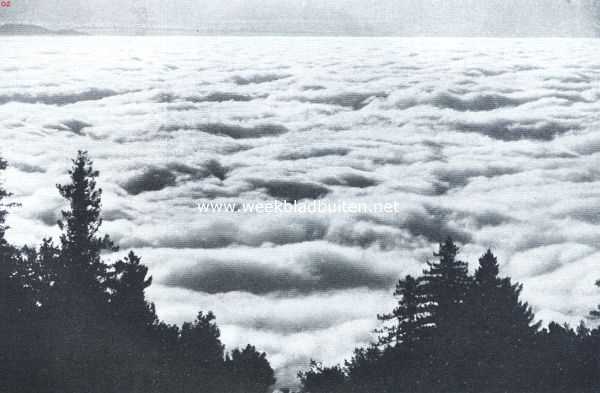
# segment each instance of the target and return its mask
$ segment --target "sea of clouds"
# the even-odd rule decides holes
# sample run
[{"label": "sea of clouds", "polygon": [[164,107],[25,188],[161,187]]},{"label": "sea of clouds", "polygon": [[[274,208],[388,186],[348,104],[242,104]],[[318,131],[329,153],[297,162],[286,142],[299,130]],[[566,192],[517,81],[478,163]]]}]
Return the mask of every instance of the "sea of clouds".
[{"label": "sea of clouds", "polygon": [[[371,341],[377,313],[391,309],[393,285],[401,275],[419,272],[439,241],[450,235],[462,245],[462,257],[473,264],[488,246],[499,256],[502,272],[525,284],[524,294],[541,319],[578,322],[600,299],[593,282],[600,277],[600,50],[595,40],[567,39],[466,39],[202,37],[98,37],[26,38],[10,37],[0,44],[0,110],[1,154],[11,165],[4,175],[5,184],[22,206],[11,209],[9,239],[18,244],[33,244],[58,232],[55,224],[64,205],[54,185],[66,182],[70,160],[79,148],[88,150],[101,174],[99,184],[103,188],[104,228],[123,250],[107,259],[112,260],[133,247],[150,267],[155,282],[148,293],[162,318],[177,323],[194,318],[198,310],[214,310],[228,348],[250,342],[268,353],[282,383],[292,383],[296,372],[314,358],[330,363],[339,362],[357,346]],[[399,214],[249,214],[200,212],[196,204],[207,201],[228,202],[312,199],[366,203],[401,202]]]}]

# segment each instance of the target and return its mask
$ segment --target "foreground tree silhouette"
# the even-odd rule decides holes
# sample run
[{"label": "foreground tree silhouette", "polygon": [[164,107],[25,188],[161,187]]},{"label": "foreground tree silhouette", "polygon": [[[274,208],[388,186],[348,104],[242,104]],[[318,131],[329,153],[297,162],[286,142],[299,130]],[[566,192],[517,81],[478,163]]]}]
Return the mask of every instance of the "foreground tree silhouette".
[{"label": "foreground tree silhouette", "polygon": [[225,365],[230,380],[228,382],[229,388],[227,393],[267,393],[268,389],[275,383],[274,373],[266,358],[266,354],[258,352],[254,346],[248,345],[242,350],[236,349],[226,356]]},{"label": "foreground tree silhouette", "polygon": [[[399,369],[395,357],[391,359],[387,356],[385,361],[383,358],[384,354],[389,355],[390,346],[383,350],[377,345],[373,344],[365,348],[359,348],[355,349],[353,356],[350,360],[346,360],[344,365],[347,376],[347,388],[351,388],[351,391],[357,393],[364,393],[385,391],[387,386],[396,384],[389,379],[397,379],[389,376],[394,375],[399,379],[406,376],[405,370]],[[409,360],[405,357],[404,361]],[[390,372],[393,368],[394,372]],[[404,364],[399,365],[404,367]]]},{"label": "foreground tree silhouette", "polygon": [[464,342],[469,339],[466,333],[467,324],[465,302],[472,283],[466,263],[456,259],[459,249],[451,238],[447,238],[444,242],[440,244],[438,252],[434,253],[435,261],[427,261],[427,268],[423,271],[422,286],[429,302],[430,317],[433,324],[432,338],[430,344],[430,349],[425,350],[429,355],[424,361],[423,368],[429,372],[423,378],[432,380],[434,385],[439,389],[445,388],[461,390],[465,388],[464,374],[469,366],[463,355]]},{"label": "foreground tree silhouette", "polygon": [[56,185],[59,191],[69,204],[69,208],[62,211],[63,219],[57,222],[63,233],[60,238],[63,262],[69,266],[63,279],[72,289],[76,288],[81,293],[87,293],[101,301],[106,292],[107,267],[101,260],[100,253],[104,250],[117,250],[107,234],[103,238],[97,235],[102,224],[101,211],[101,200],[102,190],[96,187],[96,179],[100,173],[93,169],[93,163],[89,158],[87,152],[79,151],[77,157],[73,161],[73,167],[69,172],[71,183],[64,185]]},{"label": "foreground tree silhouette", "polygon": [[[199,313],[195,322],[186,324],[181,328],[158,321],[153,304],[146,300],[145,291],[152,283],[147,268],[133,251],[110,266],[101,259],[101,251],[116,251],[108,236],[100,236],[101,218],[101,191],[96,185],[97,174],[86,152],[79,152],[69,173],[70,183],[58,186],[60,194],[66,199],[68,206],[59,225],[62,232],[58,246],[46,238],[38,248],[24,247],[18,251],[4,240],[6,207],[1,202],[9,194],[0,187],[0,312],[3,317],[0,324],[0,392],[63,393],[146,393],[187,392],[220,393],[228,389],[227,381],[232,380],[231,371],[225,366],[224,349],[219,337],[220,333],[212,313]],[[263,354],[248,365],[249,370],[242,370],[252,355],[248,349],[235,363],[237,372],[244,372],[248,380],[263,381],[271,368]],[[2,160],[0,169],[6,167]]]},{"label": "foreground tree silhouette", "polygon": [[378,320],[385,322],[392,321],[395,323],[390,326],[385,326],[377,332],[381,334],[379,338],[379,345],[402,344],[413,349],[415,343],[424,339],[430,326],[431,319],[429,316],[430,308],[427,297],[423,292],[421,286],[421,282],[410,275],[408,275],[397,283],[394,295],[399,298],[397,307],[389,314],[378,315]]},{"label": "foreground tree silhouette", "polygon": [[[32,290],[28,288],[27,281],[30,275],[26,267],[21,263],[15,248],[8,243],[5,236],[7,228],[6,223],[7,208],[11,205],[5,202],[10,193],[0,186],[0,319],[0,391],[18,391],[27,381],[30,375],[28,373],[29,362],[33,362],[35,358],[35,343],[32,339],[34,335],[30,327],[34,320],[36,308]],[[7,163],[0,158],[0,170],[6,169]]]},{"label": "foreground tree silhouette", "polygon": [[158,322],[154,305],[146,300],[145,291],[152,283],[152,277],[148,277],[148,268],[141,263],[141,259],[131,250],[127,257],[113,264],[112,269],[109,273],[108,286],[110,290],[110,304],[114,318],[126,324],[131,334],[138,334],[141,332],[148,332]]},{"label": "foreground tree silhouette", "polygon": [[347,387],[346,384],[346,377],[343,370],[339,366],[329,367],[324,367],[320,364],[314,361],[311,361],[311,369],[305,372],[298,373],[302,388],[301,393],[344,393]]},{"label": "foreground tree silhouette", "polygon": [[533,387],[530,378],[531,369],[534,365],[529,361],[540,323],[534,323],[534,314],[527,303],[520,301],[522,286],[518,284],[512,284],[509,278],[499,278],[499,264],[490,249],[479,260],[479,265],[474,276],[474,281],[466,303],[466,307],[470,340],[468,352],[464,355],[472,365],[466,378],[469,380],[467,388],[471,391],[479,391],[492,384],[502,389],[529,389]]},{"label": "foreground tree silhouette", "polygon": [[550,392],[554,393],[595,392],[600,388],[600,328],[590,330],[582,322],[576,330],[553,322],[541,330],[528,304],[520,299],[522,286],[500,276],[498,261],[490,249],[481,257],[475,275],[469,276],[466,263],[457,260],[458,247],[448,238],[434,255],[438,259],[429,263],[421,278],[407,277],[399,281],[394,296],[401,296],[398,305],[391,313],[378,318],[385,323],[396,323],[383,329],[378,343],[366,348],[356,349],[352,358],[344,363],[344,368],[320,366],[299,374],[304,393],[316,393],[341,391],[356,393],[429,393],[433,392],[460,393]]},{"label": "foreground tree silhouette", "polygon": [[440,330],[448,329],[456,325],[457,320],[461,318],[461,308],[467,296],[471,283],[466,262],[455,259],[459,249],[450,237],[439,246],[439,251],[433,254],[437,261],[427,263],[428,268],[424,270],[422,279],[423,283],[423,291],[428,294],[431,305],[431,310],[432,316],[435,320],[435,327]]},{"label": "foreground tree silhouette", "polygon": [[98,233],[102,222],[101,215],[101,200],[102,190],[97,188],[95,179],[99,174],[92,166],[92,162],[85,151],[79,151],[69,172],[71,183],[56,186],[69,207],[62,211],[62,219],[57,223],[62,232],[60,239],[60,254],[49,267],[55,280],[50,290],[56,293],[52,297],[58,303],[46,305],[52,308],[53,319],[46,324],[48,339],[53,344],[49,351],[59,360],[55,365],[59,368],[52,374],[66,376],[50,383],[61,385],[68,391],[74,392],[95,389],[99,391],[111,389],[111,379],[107,374],[109,370],[105,365],[108,360],[106,354],[114,353],[113,340],[101,339],[114,336],[109,319],[107,281],[107,266],[101,259],[101,251],[115,249],[108,236],[100,237]]}]

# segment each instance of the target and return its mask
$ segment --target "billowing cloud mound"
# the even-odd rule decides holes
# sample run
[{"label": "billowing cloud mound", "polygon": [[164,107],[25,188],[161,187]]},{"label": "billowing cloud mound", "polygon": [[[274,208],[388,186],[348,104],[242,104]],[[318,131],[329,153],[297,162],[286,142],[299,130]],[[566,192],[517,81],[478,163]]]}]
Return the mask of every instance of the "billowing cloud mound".
[{"label": "billowing cloud mound", "polygon": [[136,195],[146,191],[155,191],[160,190],[166,187],[175,185],[176,175],[167,169],[151,167],[144,171],[140,174],[135,176],[126,182],[123,187],[127,192],[133,195]]},{"label": "billowing cloud mound", "polygon": [[172,125],[160,128],[166,131],[187,130],[192,129],[219,136],[227,136],[234,139],[255,138],[259,138],[265,136],[275,136],[289,131],[284,126],[273,124],[263,124],[252,127],[245,127],[237,125],[224,124],[220,123],[211,123],[209,124],[200,124],[192,126],[184,125]]},{"label": "billowing cloud mound", "polygon": [[[98,183],[103,189],[104,228],[125,251],[135,247],[155,278],[149,294],[162,318],[175,323],[193,319],[199,309],[215,311],[228,347],[252,342],[267,352],[283,383],[293,382],[296,372],[313,358],[336,363],[372,338],[377,313],[391,310],[394,281],[402,275],[419,273],[437,243],[449,235],[463,245],[462,257],[472,262],[489,246],[498,254],[502,271],[524,282],[524,294],[541,318],[577,322],[599,301],[593,283],[600,275],[600,169],[600,87],[600,55],[597,42],[582,40],[504,40],[363,38],[359,39],[144,37],[137,46],[118,38],[71,37],[45,41],[46,48],[29,39],[6,39],[0,48],[0,129],[4,135],[2,155],[10,162],[4,182],[21,206],[11,210],[8,236],[13,242],[35,244],[46,236],[56,236],[56,222],[64,206],[54,186],[67,180],[66,171],[77,149],[88,149],[101,175]],[[306,204],[344,202],[371,205],[396,202],[394,214],[379,211],[321,214],[282,213],[262,214],[242,212],[243,203],[275,200]],[[201,212],[201,203],[230,203],[234,212]]]},{"label": "billowing cloud mound", "polygon": [[300,181],[282,180],[272,180],[252,179],[248,181],[256,187],[265,189],[268,195],[274,198],[291,202],[304,199],[317,199],[326,195],[329,191],[326,187],[313,183],[308,183]]},{"label": "billowing cloud mound", "polygon": [[258,263],[254,261],[235,261],[201,260],[197,264],[179,271],[172,272],[163,280],[166,285],[185,288],[206,293],[222,293],[236,291],[247,292],[255,294],[263,294],[275,292],[307,293],[364,287],[374,289],[387,289],[397,280],[391,271],[380,272],[373,266],[363,261],[352,260],[342,255],[331,252],[308,252],[285,266]]},{"label": "billowing cloud mound", "polygon": [[91,101],[100,100],[104,98],[113,96],[119,93],[109,89],[92,88],[80,92],[72,93],[42,94],[33,95],[16,93],[12,94],[0,95],[0,104],[12,102],[28,103],[32,104],[41,103],[48,105],[56,105],[60,106],[77,103],[83,101]]}]

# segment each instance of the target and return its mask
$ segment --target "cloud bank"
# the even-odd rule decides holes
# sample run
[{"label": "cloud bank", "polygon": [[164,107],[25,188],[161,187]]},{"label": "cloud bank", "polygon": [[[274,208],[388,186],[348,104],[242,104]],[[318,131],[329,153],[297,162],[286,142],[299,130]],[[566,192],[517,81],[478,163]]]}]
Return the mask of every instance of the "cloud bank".
[{"label": "cloud bank", "polygon": [[[162,318],[175,322],[193,319],[199,309],[214,309],[229,347],[252,342],[268,352],[282,383],[292,383],[297,370],[313,357],[329,362],[341,361],[356,346],[370,341],[376,314],[391,309],[393,282],[403,274],[419,272],[438,242],[450,235],[463,244],[462,257],[472,262],[489,246],[498,254],[502,271],[525,283],[524,294],[541,318],[575,322],[599,301],[592,282],[600,276],[597,260],[600,256],[600,133],[600,63],[595,40],[533,40],[345,38],[138,38],[134,48],[120,38],[67,37],[45,41],[44,47],[26,38],[6,38],[1,48],[0,129],[4,135],[2,153],[9,163],[4,182],[21,206],[11,211],[8,236],[16,244],[35,244],[45,236],[56,236],[56,222],[63,207],[54,183],[66,181],[69,164],[77,149],[88,149],[101,173],[100,185],[104,190],[104,228],[125,251],[134,247],[150,267],[155,283],[150,293]],[[298,201],[400,202],[397,214],[281,214],[203,213],[196,208],[199,202],[265,201],[275,199]]]}]

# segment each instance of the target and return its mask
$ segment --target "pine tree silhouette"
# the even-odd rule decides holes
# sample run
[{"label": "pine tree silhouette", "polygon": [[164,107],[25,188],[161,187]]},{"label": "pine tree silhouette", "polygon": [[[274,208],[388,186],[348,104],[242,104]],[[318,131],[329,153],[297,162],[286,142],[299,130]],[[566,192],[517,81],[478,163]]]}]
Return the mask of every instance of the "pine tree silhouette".
[{"label": "pine tree silhouette", "polygon": [[464,356],[465,341],[469,339],[465,332],[467,324],[466,311],[464,304],[471,286],[471,279],[468,275],[468,268],[466,263],[456,259],[459,249],[449,236],[444,243],[439,245],[439,251],[434,253],[435,261],[427,261],[427,268],[423,272],[422,283],[423,291],[428,295],[430,316],[434,326],[432,333],[431,348],[427,350],[428,356],[423,367],[430,373],[423,378],[429,378],[437,389],[443,388],[459,390],[465,389],[463,374],[469,365]]},{"label": "pine tree silhouette", "polygon": [[58,221],[59,228],[64,232],[60,237],[62,255],[62,259],[68,267],[63,278],[72,287],[83,293],[90,293],[93,297],[106,292],[104,286],[107,276],[106,266],[100,259],[101,250],[117,250],[107,234],[103,237],[98,236],[99,229],[102,224],[101,211],[101,200],[102,190],[96,187],[95,178],[99,176],[99,172],[93,169],[93,163],[89,158],[86,151],[79,151],[77,157],[73,161],[73,168],[68,172],[72,181],[65,185],[57,185],[59,192],[69,203],[69,208],[62,211],[63,219]]},{"label": "pine tree silhouette", "polygon": [[[490,249],[479,259],[479,265],[474,275],[469,276],[466,262],[457,260],[458,247],[448,238],[434,255],[438,260],[429,263],[422,276],[417,278],[407,277],[399,281],[394,296],[401,296],[397,307],[390,313],[378,316],[384,322],[396,321],[396,325],[385,326],[378,344],[385,344],[383,350],[376,344],[355,350],[352,358],[344,363],[344,369],[337,366],[327,367],[314,363],[310,370],[298,374],[304,393],[344,392],[361,393],[429,393],[434,392],[467,393],[546,392],[558,393],[595,392],[600,388],[600,328],[590,329],[582,322],[576,330],[568,326],[552,322],[542,331],[529,305],[521,299],[522,285],[499,276],[499,264]],[[410,335],[419,340],[407,340],[407,332],[416,332]],[[418,320],[417,315],[427,315],[426,319]],[[590,316],[600,316],[600,308]]]},{"label": "pine tree silhouette", "polygon": [[110,291],[110,303],[114,318],[122,323],[126,323],[131,331],[139,333],[150,330],[157,322],[157,318],[154,305],[146,301],[145,291],[152,283],[152,277],[147,277],[148,273],[148,268],[142,264],[140,258],[131,250],[127,257],[114,263],[109,277],[108,284]]},{"label": "pine tree silhouette", "polygon": [[[70,171],[70,183],[58,186],[59,192],[68,201],[68,208],[62,212],[63,219],[57,223],[62,232],[58,246],[46,238],[38,248],[29,247],[15,248],[5,240],[5,220],[7,204],[2,202],[10,194],[0,187],[0,335],[0,392],[47,393],[163,393],[167,392],[194,393],[221,393],[238,385],[226,383],[235,379],[252,382],[255,393],[273,383],[273,371],[264,355],[251,346],[242,351],[234,352],[229,360],[231,368],[225,367],[224,351],[214,314],[200,312],[193,323],[184,324],[182,328],[158,321],[153,304],[146,301],[145,290],[153,283],[147,269],[133,251],[109,267],[100,257],[103,250],[117,251],[108,236],[100,237],[99,232],[101,224],[101,189],[97,188],[95,179],[99,176],[86,152],[80,151]],[[7,164],[0,160],[0,171]]]},{"label": "pine tree silhouette", "polygon": [[376,332],[380,333],[379,340],[380,345],[398,344],[402,343],[409,347],[418,341],[423,339],[431,322],[429,315],[429,311],[428,298],[423,292],[420,281],[408,274],[404,279],[399,280],[395,288],[394,296],[399,297],[398,304],[391,313],[387,314],[378,315],[378,319],[384,322],[393,321],[394,325],[386,326]]},{"label": "pine tree silhouette", "polygon": [[423,290],[429,295],[429,299],[432,303],[431,308],[435,322],[437,328],[445,329],[453,324],[458,316],[460,311],[457,307],[464,303],[471,283],[468,273],[468,268],[466,263],[456,259],[459,249],[455,244],[451,238],[447,238],[445,242],[440,244],[438,252],[434,253],[434,257],[438,259],[433,262],[427,261],[428,268],[424,270],[422,279],[423,285]]},{"label": "pine tree silhouette", "polygon": [[468,381],[468,391],[477,391],[491,384],[499,388],[517,390],[531,388],[527,373],[532,365],[527,362],[540,324],[534,322],[534,315],[527,303],[520,301],[521,285],[511,283],[510,278],[499,278],[499,263],[489,248],[479,260],[479,265],[475,273],[473,285],[466,304],[469,325],[468,329],[470,338],[465,356],[473,366],[465,377]]}]

